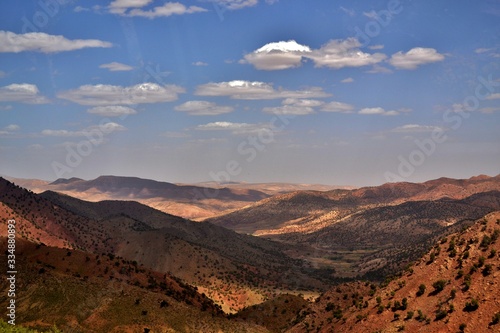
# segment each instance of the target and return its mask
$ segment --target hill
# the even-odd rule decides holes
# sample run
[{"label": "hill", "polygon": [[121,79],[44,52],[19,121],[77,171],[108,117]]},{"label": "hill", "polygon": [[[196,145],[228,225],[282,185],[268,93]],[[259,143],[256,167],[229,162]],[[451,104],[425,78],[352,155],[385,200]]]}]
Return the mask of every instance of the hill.
[{"label": "hill", "polygon": [[[256,325],[229,321],[221,310],[212,300],[197,292],[197,290],[169,274],[152,271],[134,261],[130,261],[113,255],[96,255],[74,250],[50,247],[18,239],[16,245],[17,262],[16,299],[16,324],[43,330],[47,330],[54,325],[64,332],[98,333],[121,332],[163,332],[167,331],[186,332],[266,332],[263,328]],[[0,298],[0,305],[5,309],[9,300],[4,292]],[[7,279],[2,279],[0,286],[2,290],[9,289]],[[0,246],[6,248],[6,238],[0,238]],[[6,255],[1,253],[2,260],[6,260]]]},{"label": "hill", "polygon": [[[272,332],[287,332],[291,333],[318,332],[324,333],[333,332],[413,332],[437,333],[474,332],[496,332],[500,330],[500,212],[493,212],[478,220],[471,226],[442,238],[432,246],[431,250],[421,258],[407,266],[405,270],[387,279],[381,284],[359,281],[339,285],[324,293],[313,304],[304,304],[292,307],[287,299],[275,299],[240,311],[235,317],[266,326]],[[286,317],[288,325],[277,326],[273,323],[282,323]],[[261,309],[268,309],[263,314]]]},{"label": "hill", "polygon": [[46,191],[54,191],[89,201],[116,200],[132,200],[137,201],[164,212],[190,219],[209,217],[227,210],[240,208],[269,196],[265,193],[251,188],[231,188],[219,186],[215,188],[205,186],[185,185],[180,185],[135,177],[109,176],[101,176],[92,180],[84,180],[79,178],[59,179],[51,183],[42,181],[18,179],[12,177],[11,181],[38,193]]},{"label": "hill", "polygon": [[142,263],[149,269],[172,274],[195,286],[223,307],[224,311],[232,312],[246,305],[258,303],[281,292],[307,293],[322,290],[329,284],[328,270],[318,271],[302,260],[293,259],[285,254],[286,246],[271,241],[237,233],[209,223],[197,223],[161,212],[136,202],[117,201],[87,202],[52,192],[48,192],[38,195],[20,188],[0,178],[0,199],[3,218],[16,218],[19,222],[19,235],[33,241],[76,249],[96,254],[109,253]]}]

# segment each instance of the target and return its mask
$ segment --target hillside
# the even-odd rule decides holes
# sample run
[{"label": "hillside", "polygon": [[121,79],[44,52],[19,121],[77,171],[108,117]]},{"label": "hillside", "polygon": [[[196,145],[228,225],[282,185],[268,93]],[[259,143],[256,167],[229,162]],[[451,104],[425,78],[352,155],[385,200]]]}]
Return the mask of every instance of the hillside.
[{"label": "hillside", "polygon": [[[96,255],[73,250],[50,247],[18,239],[16,246],[17,262],[16,324],[44,330],[55,325],[64,332],[100,333],[119,332],[162,332],[166,331],[185,332],[266,332],[266,330],[256,325],[229,321],[218,306],[191,286],[168,274],[151,271],[134,261],[130,261],[113,255]],[[7,293],[0,295],[0,304],[4,309],[8,303]],[[0,283],[1,290],[8,289],[7,280],[3,279]],[[0,238],[0,246],[6,248],[6,238]],[[1,253],[2,260],[6,260],[6,255]]]},{"label": "hillside", "polygon": [[255,204],[225,215],[207,219],[207,221],[244,233],[248,233],[288,244],[293,244],[294,248],[287,252],[290,256],[307,260],[317,268],[333,268],[338,276],[354,277],[366,275],[371,278],[379,279],[402,268],[405,263],[416,259],[424,253],[435,239],[455,231],[490,212],[500,209],[500,177],[490,177],[482,176],[464,180],[456,180],[444,178],[420,184],[403,183],[387,184],[381,186],[351,190],[336,190],[328,192],[320,192],[310,191],[289,193],[265,199]]},{"label": "hillside", "polygon": [[303,261],[291,258],[284,253],[286,246],[271,241],[237,233],[208,223],[197,223],[160,212],[136,202],[108,201],[93,203],[50,192],[39,195],[26,191],[0,178],[0,200],[3,204],[5,218],[15,217],[20,223],[19,235],[38,242],[82,250],[95,254],[110,253],[144,264],[148,268],[165,273],[169,272],[195,286],[223,307],[225,312],[232,312],[244,306],[258,303],[281,292],[312,293],[322,290],[330,283],[328,270],[318,271]]},{"label": "hillside", "polygon": [[54,191],[89,201],[118,200],[134,200],[164,212],[190,219],[209,217],[227,210],[240,208],[269,196],[265,193],[251,188],[234,188],[220,187],[214,188],[205,186],[185,185],[179,185],[171,183],[133,177],[109,176],[101,176],[92,180],[84,180],[79,178],[59,179],[50,183],[42,181],[17,179],[13,178],[12,181],[37,193],[48,191]]},{"label": "hillside", "polygon": [[[279,298],[240,311],[235,317],[266,326],[272,332],[287,332],[292,333],[315,332],[327,333],[332,332],[408,332],[417,333],[496,332],[500,330],[500,212],[493,212],[478,220],[471,226],[442,238],[432,246],[432,250],[416,261],[408,265],[405,270],[380,284],[358,281],[339,285],[324,293],[313,303],[294,306],[287,299]],[[282,323],[285,317],[289,325],[281,326],[274,323]]]}]

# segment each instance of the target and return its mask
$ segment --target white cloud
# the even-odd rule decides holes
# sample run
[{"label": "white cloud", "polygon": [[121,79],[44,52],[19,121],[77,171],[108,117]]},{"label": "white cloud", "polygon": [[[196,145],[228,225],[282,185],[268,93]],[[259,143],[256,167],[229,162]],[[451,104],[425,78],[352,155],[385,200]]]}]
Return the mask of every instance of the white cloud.
[{"label": "white cloud", "polygon": [[206,101],[189,101],[175,107],[174,109],[177,111],[185,112],[191,115],[200,115],[198,116],[207,115],[216,115],[228,113],[232,112],[235,108],[228,106],[220,106],[215,103]]},{"label": "white cloud", "polygon": [[355,107],[349,104],[335,101],[332,101],[322,106],[320,110],[324,112],[329,112],[348,113],[352,113]]},{"label": "white cloud", "polygon": [[20,126],[15,124],[13,124],[6,126],[4,129],[7,131],[16,131],[20,129]]},{"label": "white cloud", "polygon": [[354,82],[354,79],[350,77],[347,78],[342,80],[341,79],[341,83],[350,83]]},{"label": "white cloud", "polygon": [[478,54],[480,54],[488,52],[494,50],[494,48],[476,48],[474,52]]},{"label": "white cloud", "polygon": [[395,111],[393,110],[387,111],[380,107],[376,107],[374,108],[365,108],[361,109],[358,113],[360,114],[367,115],[379,115],[390,116],[399,115],[400,113],[399,111]]},{"label": "white cloud", "polygon": [[85,40],[81,39],[70,40],[61,35],[51,35],[40,32],[33,32],[22,34],[18,34],[7,31],[0,31],[0,53],[16,53],[28,51],[47,53],[53,53],[77,50],[91,47],[108,48],[113,46],[111,43],[94,39]]},{"label": "white cloud", "polygon": [[340,6],[340,9],[350,16],[350,17],[354,17],[356,13],[353,9],[349,9],[342,6]]},{"label": "white cloud", "polygon": [[154,7],[148,10],[141,9],[153,2],[150,0],[114,0],[109,7],[110,12],[118,15],[134,17],[145,17],[151,19],[159,17],[168,17],[172,15],[181,15],[207,11],[206,9],[196,6],[191,6],[187,7],[183,4],[178,2],[167,2],[160,6]]},{"label": "white cloud", "polygon": [[31,104],[42,104],[49,103],[48,99],[40,94],[37,86],[32,84],[23,83],[21,84],[11,84],[7,86],[0,87],[0,102],[8,101],[15,102],[19,102]]},{"label": "white cloud", "polygon": [[194,66],[208,66],[208,64],[204,62],[200,61],[198,61],[191,64]]},{"label": "white cloud", "polygon": [[283,105],[290,105],[306,107],[316,107],[325,104],[325,102],[324,101],[308,99],[307,99],[288,98],[284,100],[282,102]]},{"label": "white cloud", "polygon": [[240,63],[250,63],[256,68],[262,70],[280,70],[292,68],[301,66],[302,58],[305,53],[311,52],[311,49],[307,46],[302,45],[293,40],[286,41],[288,42],[283,41],[267,44],[249,54],[245,55],[243,60],[240,60]]},{"label": "white cloud", "polygon": [[133,70],[133,67],[128,65],[116,62],[110,62],[112,63],[103,64],[98,67],[101,68],[107,69],[110,71],[128,71]]},{"label": "white cloud", "polygon": [[200,125],[199,125],[194,129],[204,131],[228,131],[236,135],[245,135],[249,134],[256,133],[265,129],[269,129],[269,124],[254,124],[244,123],[222,122],[214,122]]},{"label": "white cloud", "polygon": [[313,114],[315,110],[311,107],[306,106],[286,105],[282,105],[284,106],[270,107],[264,107],[262,110],[263,112],[272,114],[281,115],[304,115]]},{"label": "white cloud", "polygon": [[177,100],[179,94],[185,92],[184,88],[174,85],[166,85],[162,86],[154,83],[143,83],[132,86],[126,87],[100,84],[96,85],[85,85],[73,90],[65,91],[58,94],[58,98],[66,99],[78,104],[85,105],[94,105],[98,106],[113,105],[128,105],[148,103],[156,103],[169,102]]},{"label": "white cloud", "polygon": [[13,108],[12,105],[0,105],[0,111],[4,111],[11,110]]},{"label": "white cloud", "polygon": [[483,107],[485,108],[481,108],[477,111],[480,111],[482,113],[489,114],[500,111],[500,107]]},{"label": "white cloud", "polygon": [[493,93],[495,94],[488,95],[486,98],[487,100],[491,100],[500,99],[500,93]]},{"label": "white cloud", "polygon": [[258,0],[212,0],[213,3],[218,6],[231,10],[235,10],[242,9],[242,8],[255,6],[258,2]]},{"label": "white cloud", "polygon": [[2,78],[6,76],[7,74],[3,71],[0,70],[0,78]]},{"label": "white cloud", "polygon": [[299,90],[295,91],[285,90],[281,88],[275,89],[272,84],[255,81],[254,82],[241,80],[237,80],[233,81],[216,83],[209,83],[198,86],[195,93],[196,95],[205,96],[228,96],[233,99],[254,100],[282,99],[289,98],[321,98],[331,96],[318,87],[311,87],[305,90]]},{"label": "white cloud", "polygon": [[400,51],[392,55],[389,61],[389,63],[398,69],[405,69],[412,70],[416,69],[420,65],[442,61],[445,59],[445,55],[438,53],[434,48],[427,48],[417,47],[412,49],[405,53]]},{"label": "white cloud", "polygon": [[425,125],[412,124],[408,124],[398,127],[397,127],[391,130],[391,132],[398,133],[414,133],[427,132],[431,132],[437,130],[441,131],[445,129],[442,128],[437,126]]},{"label": "white cloud", "polygon": [[77,13],[80,12],[86,12],[91,10],[89,9],[81,6],[77,6],[72,10]]},{"label": "white cloud", "polygon": [[361,51],[359,48],[362,44],[355,38],[350,38],[343,40],[332,40],[330,41],[319,49],[307,54],[307,57],[313,60],[316,67],[326,67],[334,69],[338,69],[346,67],[358,67],[376,64],[386,59],[386,55],[379,53],[370,54]]},{"label": "white cloud", "polygon": [[161,136],[169,138],[187,138],[191,136],[187,133],[185,132],[181,132],[170,131],[163,133]]},{"label": "white cloud", "polygon": [[88,113],[95,114],[105,117],[116,117],[126,115],[136,114],[137,112],[133,109],[129,107],[123,106],[98,106],[87,110]]},{"label": "white cloud", "polygon": [[103,124],[91,126],[83,130],[76,131],[60,130],[56,130],[46,129],[39,133],[43,136],[52,137],[86,137],[90,134],[95,131],[99,131],[104,134],[108,134],[112,132],[119,131],[123,131],[127,129],[127,128],[123,126],[113,122],[109,122]]},{"label": "white cloud", "polygon": [[346,67],[358,67],[376,64],[386,59],[386,55],[379,53],[370,54],[361,51],[359,48],[362,44],[355,38],[349,38],[345,40],[332,40],[318,49],[314,50],[307,46],[299,44],[293,40],[286,42],[282,41],[274,43],[267,44],[251,53],[244,56],[240,63],[251,63],[255,68],[263,70],[280,70],[298,67],[302,64],[303,59],[310,59],[314,62],[316,67],[326,67],[334,69],[338,69]]}]

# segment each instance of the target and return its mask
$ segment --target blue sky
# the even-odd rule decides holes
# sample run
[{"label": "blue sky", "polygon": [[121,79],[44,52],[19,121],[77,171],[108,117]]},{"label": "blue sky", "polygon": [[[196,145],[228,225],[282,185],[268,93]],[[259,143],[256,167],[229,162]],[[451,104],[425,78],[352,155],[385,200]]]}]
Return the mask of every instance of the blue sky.
[{"label": "blue sky", "polygon": [[269,182],[274,181],[352,185],[373,185],[391,181],[422,181],[443,176],[461,178],[481,174],[498,175],[500,163],[500,1],[407,1],[205,0],[176,2],[145,0],[88,1],[44,0],[30,2],[9,0],[0,3],[0,174],[17,177],[48,179],[78,177],[89,179],[106,174],[136,176],[172,182],[225,181]]}]

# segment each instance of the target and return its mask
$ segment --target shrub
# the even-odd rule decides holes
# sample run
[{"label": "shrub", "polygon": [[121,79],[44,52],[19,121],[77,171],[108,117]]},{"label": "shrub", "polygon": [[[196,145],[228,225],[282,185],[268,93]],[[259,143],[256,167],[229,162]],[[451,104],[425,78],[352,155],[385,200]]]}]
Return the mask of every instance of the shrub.
[{"label": "shrub", "polygon": [[478,260],[478,267],[482,267],[483,266],[485,262],[485,259],[482,255]]},{"label": "shrub", "polygon": [[488,265],[484,265],[486,266],[484,267],[482,272],[483,276],[487,276],[491,274],[493,268],[491,264],[486,264]]},{"label": "shrub", "polygon": [[478,309],[479,305],[478,301],[476,299],[472,298],[470,302],[466,302],[464,309],[464,311],[469,312],[474,311]]},{"label": "shrub", "polygon": [[497,252],[495,249],[491,249],[490,253],[488,258],[491,258],[495,257],[495,256]]},{"label": "shrub", "polygon": [[433,285],[432,285],[435,290],[436,294],[437,293],[441,292],[444,288],[446,286],[447,282],[446,280],[438,280],[434,282]]},{"label": "shrub", "polygon": [[379,295],[376,299],[377,304],[381,304],[382,300],[382,299]]},{"label": "shrub", "polygon": [[377,313],[380,314],[384,311],[384,306],[382,305],[381,304],[378,308]]},{"label": "shrub", "polygon": [[450,297],[451,299],[455,299],[456,295],[456,289],[452,289],[450,293]]},{"label": "shrub", "polygon": [[443,309],[439,309],[439,311],[438,309],[436,313],[436,317],[435,321],[440,320],[446,317],[447,315],[447,311]]},{"label": "shrub", "polygon": [[500,312],[498,312],[494,314],[492,318],[492,323],[491,321],[490,325],[495,325],[499,323],[500,321]]},{"label": "shrub", "polygon": [[464,332],[466,327],[466,324],[465,323],[461,323],[459,326],[459,330],[460,332]]},{"label": "shrub", "polygon": [[457,273],[456,279],[460,279],[464,274],[464,271],[460,269]]},{"label": "shrub", "polygon": [[419,287],[419,288],[416,294],[418,296],[422,296],[425,292],[426,288],[425,284],[421,284]]},{"label": "shrub", "polygon": [[412,319],[414,314],[414,313],[413,311],[409,311],[408,310],[407,315],[405,319],[408,320]]}]

